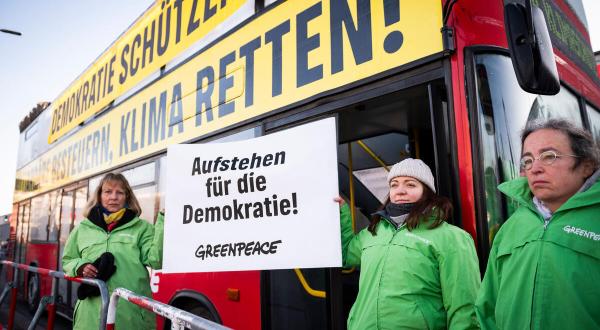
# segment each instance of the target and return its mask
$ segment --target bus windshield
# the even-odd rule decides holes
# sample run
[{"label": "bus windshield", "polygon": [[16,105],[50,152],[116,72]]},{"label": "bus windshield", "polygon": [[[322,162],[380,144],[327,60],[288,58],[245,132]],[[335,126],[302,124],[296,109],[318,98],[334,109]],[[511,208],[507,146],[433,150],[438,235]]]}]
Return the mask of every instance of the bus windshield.
[{"label": "bus windshield", "polygon": [[[480,123],[480,135],[485,193],[486,218],[490,245],[495,234],[504,220],[514,211],[514,204],[506,202],[504,198],[496,188],[499,183],[519,177],[519,169],[518,165],[521,152],[521,144],[520,135],[527,122],[538,119],[565,118],[583,127],[584,120],[577,95],[570,91],[566,86],[562,85],[560,92],[556,95],[550,96],[530,94],[520,89],[509,57],[505,55],[488,53],[475,56],[474,62],[475,84],[477,100],[478,119]],[[598,120],[595,116],[589,116],[591,121]]]}]

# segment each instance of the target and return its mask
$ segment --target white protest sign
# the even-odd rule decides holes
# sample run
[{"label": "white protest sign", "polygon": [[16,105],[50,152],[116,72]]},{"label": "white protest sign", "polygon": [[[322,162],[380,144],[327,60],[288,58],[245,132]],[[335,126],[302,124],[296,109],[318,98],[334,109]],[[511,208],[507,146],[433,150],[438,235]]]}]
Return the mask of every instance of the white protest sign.
[{"label": "white protest sign", "polygon": [[166,210],[163,263],[163,273],[328,267],[341,267],[341,249],[338,205],[332,199],[338,195],[337,153],[335,119],[330,118],[249,140],[228,143],[175,145],[168,148],[167,167]]}]

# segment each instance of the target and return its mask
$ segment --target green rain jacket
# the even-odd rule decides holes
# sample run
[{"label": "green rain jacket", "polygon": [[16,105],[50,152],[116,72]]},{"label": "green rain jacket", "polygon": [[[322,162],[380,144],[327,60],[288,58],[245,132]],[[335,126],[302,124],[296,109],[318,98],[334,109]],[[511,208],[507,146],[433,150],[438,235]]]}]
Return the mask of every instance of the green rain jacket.
[{"label": "green rain jacket", "polygon": [[[163,238],[163,227],[164,215],[160,213],[154,226],[146,221],[136,217],[109,233],[92,222],[88,219],[84,219],[70,234],[65,247],[62,262],[65,273],[70,276],[77,276],[77,270],[84,264],[94,262],[103,252],[111,252],[115,257],[116,272],[107,281],[109,296],[116,287],[123,287],[143,296],[151,297],[149,274],[145,266],[157,269],[161,267]],[[131,303],[121,299],[118,304],[115,325],[116,329],[154,329],[156,321],[155,315]],[[101,303],[100,297],[96,296],[77,301],[74,314],[74,329],[98,329]]]},{"label": "green rain jacket", "polygon": [[481,290],[476,303],[477,315],[483,329],[600,329],[600,181],[592,185],[588,190],[575,194],[557,210],[546,223],[538,213],[532,201],[532,196],[526,178],[519,178],[500,185],[498,189],[521,205],[501,228],[494,240]]},{"label": "green rain jacket", "polygon": [[409,232],[404,225],[398,227],[385,217],[378,224],[375,237],[366,228],[357,234],[353,232],[349,207],[345,204],[341,210],[342,251],[345,266],[360,266],[359,293],[348,318],[348,329],[478,329],[474,308],[474,303],[480,283],[480,274],[474,244],[470,235],[457,227],[443,222],[438,228],[428,229],[432,219],[422,222],[418,227]]}]

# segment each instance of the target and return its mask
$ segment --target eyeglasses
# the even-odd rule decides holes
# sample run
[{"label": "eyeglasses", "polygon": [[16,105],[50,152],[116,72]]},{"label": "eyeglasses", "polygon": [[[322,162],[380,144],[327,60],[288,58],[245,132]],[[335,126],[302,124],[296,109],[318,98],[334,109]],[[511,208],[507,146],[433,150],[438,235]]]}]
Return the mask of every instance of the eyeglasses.
[{"label": "eyeglasses", "polygon": [[540,160],[543,164],[547,165],[551,165],[555,162],[557,158],[564,157],[572,157],[577,158],[580,156],[565,154],[559,154],[554,151],[550,150],[541,153],[538,157],[534,157],[529,155],[522,157],[520,161],[520,166],[522,170],[527,170],[531,169],[535,160]]}]

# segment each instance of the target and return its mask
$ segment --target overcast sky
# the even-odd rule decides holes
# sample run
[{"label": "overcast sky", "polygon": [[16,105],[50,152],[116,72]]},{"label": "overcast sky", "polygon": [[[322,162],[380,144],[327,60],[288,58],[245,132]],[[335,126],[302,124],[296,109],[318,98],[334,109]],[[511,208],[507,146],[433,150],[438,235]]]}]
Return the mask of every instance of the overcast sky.
[{"label": "overcast sky", "polygon": [[[152,4],[153,0],[93,0],[79,1],[55,0],[51,1],[33,0],[1,0],[0,5],[0,28],[19,31],[23,33],[21,37],[0,33],[0,111],[2,122],[0,133],[0,140],[3,147],[3,156],[0,165],[0,215],[12,212],[12,198],[14,186],[19,131],[18,124],[39,101],[52,101],[131,24]],[[600,14],[600,0],[583,0],[594,50],[600,50],[600,22],[597,18]]]}]

